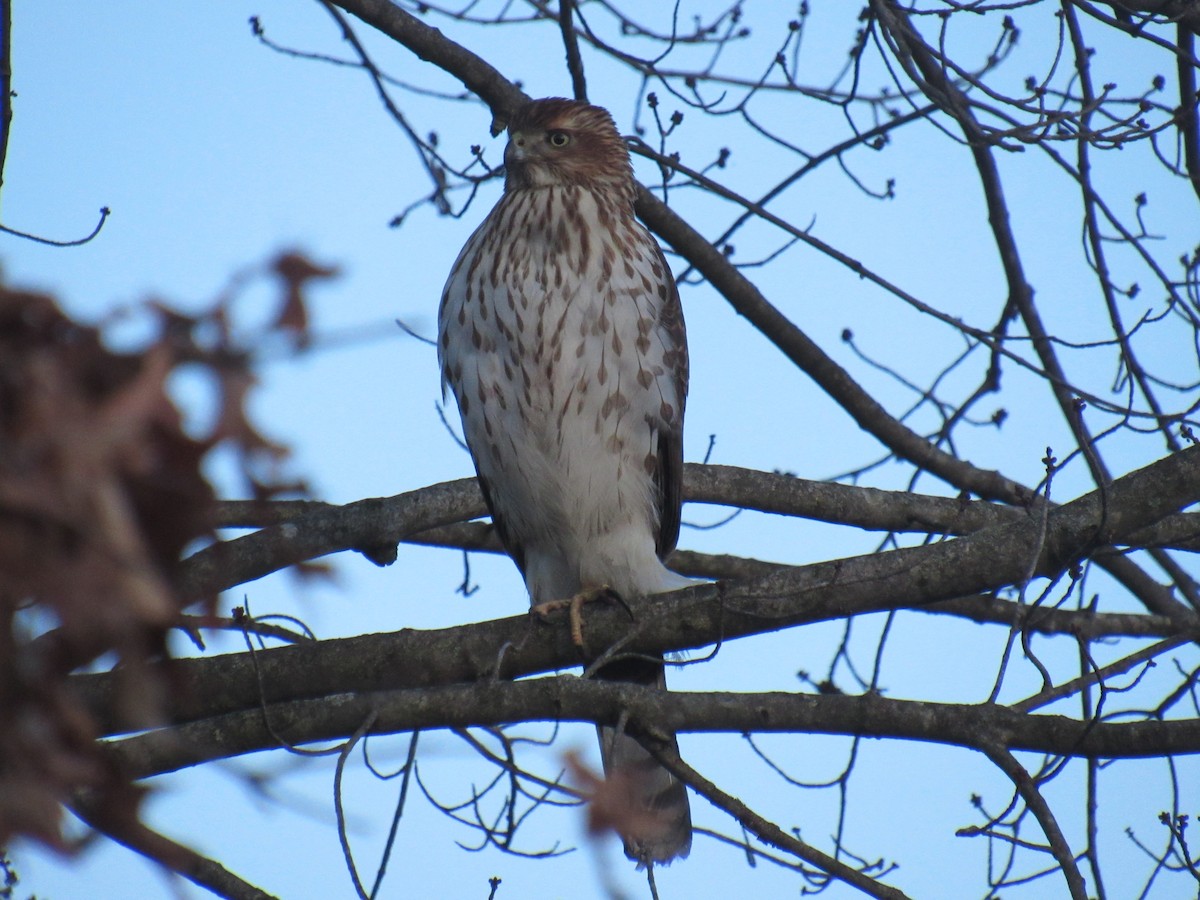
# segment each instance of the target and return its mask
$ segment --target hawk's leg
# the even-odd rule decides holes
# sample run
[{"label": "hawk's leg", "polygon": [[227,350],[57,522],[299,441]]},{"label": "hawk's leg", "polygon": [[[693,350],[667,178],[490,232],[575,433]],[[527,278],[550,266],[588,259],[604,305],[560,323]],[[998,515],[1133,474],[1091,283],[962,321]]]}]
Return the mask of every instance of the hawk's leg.
[{"label": "hawk's leg", "polygon": [[606,585],[597,587],[583,590],[568,598],[543,602],[532,606],[531,613],[546,621],[553,612],[564,608],[568,610],[569,623],[572,642],[582,653],[587,654],[583,634],[583,604],[596,601],[619,602],[629,613],[629,609],[619,594]]}]

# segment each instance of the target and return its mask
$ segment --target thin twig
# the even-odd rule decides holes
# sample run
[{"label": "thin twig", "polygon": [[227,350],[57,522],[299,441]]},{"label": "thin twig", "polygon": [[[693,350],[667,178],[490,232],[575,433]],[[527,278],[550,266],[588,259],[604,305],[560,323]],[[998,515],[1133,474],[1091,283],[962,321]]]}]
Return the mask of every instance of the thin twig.
[{"label": "thin twig", "polygon": [[355,746],[368,734],[376,719],[375,713],[371,712],[348,739],[342,744],[336,764],[334,782],[334,802],[338,835],[344,858],[355,889],[361,900],[370,900],[373,895],[368,895],[362,883],[354,861],[346,826],[342,789],[345,764]]}]

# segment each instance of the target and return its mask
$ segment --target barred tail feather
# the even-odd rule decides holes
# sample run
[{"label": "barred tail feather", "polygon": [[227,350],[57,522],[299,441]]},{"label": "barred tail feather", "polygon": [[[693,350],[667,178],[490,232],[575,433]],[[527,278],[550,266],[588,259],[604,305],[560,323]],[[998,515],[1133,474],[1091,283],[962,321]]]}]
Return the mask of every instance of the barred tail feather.
[{"label": "barred tail feather", "polygon": [[[688,855],[691,847],[692,831],[689,800],[685,786],[668,771],[636,740],[612,727],[600,726],[598,732],[606,777],[610,783],[619,784],[628,791],[629,826],[622,835],[626,855],[637,862],[640,869],[648,864],[665,864]],[[615,681],[627,681],[666,690],[664,665],[647,660],[622,660],[610,664],[597,672],[597,677]],[[672,739],[676,753],[679,746]]]}]

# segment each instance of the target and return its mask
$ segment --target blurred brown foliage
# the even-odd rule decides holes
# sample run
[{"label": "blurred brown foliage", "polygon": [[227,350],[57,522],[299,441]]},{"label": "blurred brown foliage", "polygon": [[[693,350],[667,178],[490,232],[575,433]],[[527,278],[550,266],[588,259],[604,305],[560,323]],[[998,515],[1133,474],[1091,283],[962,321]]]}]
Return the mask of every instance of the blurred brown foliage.
[{"label": "blurred brown foliage", "polygon": [[[119,705],[128,724],[145,727],[158,721],[170,677],[167,630],[181,624],[183,609],[197,603],[207,616],[217,598],[187,596],[176,581],[180,562],[190,544],[213,537],[214,492],[201,468],[206,455],[219,444],[231,445],[250,492],[263,499],[298,487],[271,477],[261,458],[277,462],[288,449],[261,436],[245,409],[255,355],[236,344],[229,326],[232,290],[203,315],[190,317],[152,303],[156,334],[138,352],[115,352],[106,345],[103,330],[73,321],[50,296],[0,286],[0,846],[19,833],[68,850],[61,826],[62,805],[82,800],[107,821],[135,822],[141,791],[107,761],[93,720],[67,683],[70,672],[97,662],[119,673]],[[278,312],[265,330],[285,333],[297,348],[307,345],[306,283],[335,273],[294,254],[284,254],[266,267],[279,284]],[[220,408],[209,434],[189,436],[169,390],[169,379],[181,365],[199,365],[213,378]]]}]

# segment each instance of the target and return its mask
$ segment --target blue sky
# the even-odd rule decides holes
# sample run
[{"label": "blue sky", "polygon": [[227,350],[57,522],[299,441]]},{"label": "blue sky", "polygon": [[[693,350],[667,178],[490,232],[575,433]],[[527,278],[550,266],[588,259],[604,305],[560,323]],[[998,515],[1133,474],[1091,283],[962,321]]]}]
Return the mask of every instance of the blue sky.
[{"label": "blue sky", "polygon": [[[113,212],[97,240],[62,250],[0,235],[0,267],[9,283],[51,291],[78,317],[95,320],[152,298],[201,309],[241,273],[292,247],[342,271],[311,294],[316,331],[330,346],[296,359],[278,353],[265,364],[253,410],[267,433],[295,447],[289,470],[309,480],[317,497],[336,502],[388,495],[471,473],[469,461],[440,423],[434,349],[400,332],[393,319],[432,336],[441,285],[461,245],[500,192],[490,183],[460,220],[419,208],[398,231],[387,222],[429,187],[406,137],[388,120],[363,73],[284,57],[254,41],[247,19],[258,14],[271,38],[291,46],[345,55],[334,24],[317,3],[248,2],[149,4],[115,0],[105,4],[16,4],[13,23],[14,117],[0,208],[5,225],[63,241],[87,234],[103,205]],[[1005,292],[970,157],[930,129],[900,133],[886,154],[848,157],[875,186],[896,175],[895,201],[865,198],[833,163],[789,193],[775,209],[934,305],[975,325],[991,326]],[[693,365],[686,457],[698,461],[715,434],[714,462],[825,478],[876,458],[880,448],[710,290],[684,289]],[[332,760],[301,760],[275,752],[160,779],[148,806],[150,822],[282,898],[352,896],[332,820]],[[977,890],[986,847],[952,835],[972,818],[968,797],[978,791],[1002,807],[1006,784],[985,759],[959,751],[873,742],[864,745],[851,796],[851,849],[904,863],[894,881],[915,896],[963,896]],[[226,604],[301,616],[321,637],[450,625],[514,614],[525,606],[523,587],[506,558],[472,558],[475,595],[458,595],[463,559],[454,553],[404,548],[396,565],[379,570],[357,557],[335,560],[335,582],[302,584],[284,574],[233,591]],[[465,854],[453,842],[473,840],[416,797],[403,821],[383,896],[486,897],[488,876],[504,878],[498,897],[603,897],[597,871],[607,866],[635,897],[641,882],[612,841],[589,850],[577,813],[543,812],[529,827],[528,850],[561,841],[581,848],[560,859],[530,863],[489,851]],[[865,350],[924,385],[959,349],[950,334],[811,250],[798,246],[772,268],[750,271],[767,295],[841,363],[854,364],[839,336],[849,326]],[[1002,158],[1013,216],[1044,313],[1052,327],[1087,329],[1077,207],[1046,198],[1063,186],[1046,161],[1027,152]],[[885,670],[892,695],[975,702],[987,696],[1004,633],[913,615],[894,626]],[[146,862],[102,840],[71,862],[19,844],[15,855],[27,889],[49,898],[200,897],[204,892],[164,877]],[[823,672],[838,645],[840,626],[821,625],[725,645],[715,663],[670,673],[677,689],[795,689],[795,671]],[[753,772],[736,781],[740,798],[824,848],[835,823],[836,793],[781,789],[739,736],[682,739],[684,753],[702,773]],[[683,547],[801,563],[871,551],[878,535],[748,513],[715,532],[684,529]],[[1059,417],[1024,391],[1033,382],[1010,370],[1006,428],[966,435],[963,455],[1031,484],[1039,480],[1046,446],[1068,446]],[[659,874],[664,897],[701,896],[715,889],[782,897],[798,891],[795,876],[764,863],[750,870],[736,850],[700,837],[689,861]],[[555,31],[544,27],[535,54],[525,33],[441,25],[538,96],[569,92]],[[478,143],[494,165],[503,151],[483,107],[398,94],[419,129],[438,128],[441,147],[460,161]],[[355,853],[369,873],[386,834],[397,784],[372,779],[356,764],[347,790]],[[465,796],[464,778],[487,779],[468,748],[450,734],[422,736],[421,774],[444,800]],[[1149,182],[1155,227],[1194,242],[1194,198],[1145,170],[1127,184],[1113,174],[1113,194],[1126,203]],[[812,781],[835,776],[845,760],[846,738],[762,739],[795,776]],[[780,152],[737,143],[721,178],[750,197],[772,185],[788,164]],[[845,20],[818,8],[801,59],[816,74],[844,52]],[[611,107],[623,130],[632,123],[631,81],[615,68],[589,57],[593,100]],[[360,29],[391,75],[450,91],[455,82]],[[1161,764],[1124,765],[1104,800],[1115,805],[1164,790]],[[701,165],[733,138],[724,126],[688,116],[677,149]],[[810,104],[794,131],[809,149],[822,149],[841,128],[839,110]],[[269,313],[273,294],[259,278],[236,304],[246,334]],[[552,775],[566,747],[596,756],[590,728],[565,728],[541,765]],[[732,216],[679,191],[675,197],[707,234],[717,234]],[[856,366],[865,384],[893,411],[914,399],[886,376]],[[775,249],[782,238],[756,226],[734,239],[740,253]],[[204,385],[181,379],[178,396],[198,422],[209,408]],[[372,743],[372,756],[399,765],[408,739],[396,736]],[[1034,42],[1011,66],[1016,81],[1044,61],[1045,47]],[[737,835],[728,819],[695,798],[696,823]],[[244,772],[277,772],[268,797],[251,795]],[[1063,500],[1086,485],[1085,474],[1072,468],[1055,488]],[[886,467],[867,479],[878,486],[902,487],[904,471]],[[1008,686],[1014,697],[1036,689],[1035,673],[1017,671]],[[688,523],[716,522],[722,510],[686,508]],[[238,489],[227,467],[216,464],[212,475],[229,495]],[[1142,446],[1113,452],[1117,461],[1154,458]],[[113,334],[132,343],[139,334],[136,314]],[[233,653],[241,641],[216,635],[212,650]],[[731,67],[762,52],[732,48]],[[1132,56],[1125,68],[1131,81],[1147,80]],[[882,627],[877,616],[855,624],[864,633]],[[651,184],[656,170],[638,160],[638,175]],[[1091,373],[1082,357],[1071,371]]]}]

